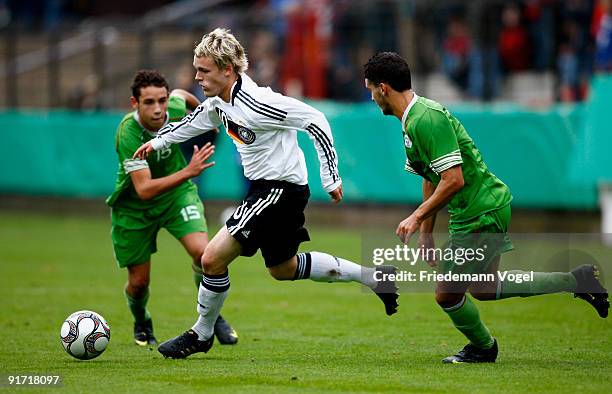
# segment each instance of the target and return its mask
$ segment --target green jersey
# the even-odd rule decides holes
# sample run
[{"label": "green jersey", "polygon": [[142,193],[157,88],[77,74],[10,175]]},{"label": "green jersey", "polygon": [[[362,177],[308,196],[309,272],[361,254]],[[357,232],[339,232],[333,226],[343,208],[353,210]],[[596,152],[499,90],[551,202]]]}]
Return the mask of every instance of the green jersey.
[{"label": "green jersey", "polygon": [[402,120],[404,141],[407,159],[405,169],[424,178],[437,186],[440,181],[442,172],[457,165],[461,165],[465,185],[449,202],[450,223],[464,222],[508,205],[512,198],[508,187],[487,168],[478,150],[462,124],[441,105],[435,101],[415,95],[413,99],[405,111]]},{"label": "green jersey", "polygon": [[[139,121],[137,112],[132,112],[125,115],[117,128],[115,144],[119,162],[116,183],[114,192],[107,198],[106,203],[113,207],[122,207],[144,211],[148,210],[157,205],[169,203],[179,195],[189,190],[197,190],[195,185],[191,181],[187,181],[176,187],[149,200],[141,200],[136,192],[129,173],[140,169],[149,168],[151,172],[152,178],[161,178],[172,174],[184,168],[187,163],[178,145],[175,144],[166,149],[153,152],[146,160],[132,159],[133,154],[140,146],[157,135],[145,129]],[[166,122],[175,122],[183,118],[186,114],[186,104],[183,98],[176,96],[170,96],[167,109]]]}]

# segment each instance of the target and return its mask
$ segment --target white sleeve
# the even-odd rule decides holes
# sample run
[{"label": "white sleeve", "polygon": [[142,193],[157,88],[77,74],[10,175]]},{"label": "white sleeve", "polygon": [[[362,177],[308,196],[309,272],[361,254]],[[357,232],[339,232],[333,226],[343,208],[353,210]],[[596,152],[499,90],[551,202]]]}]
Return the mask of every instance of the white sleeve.
[{"label": "white sleeve", "polygon": [[158,131],[157,137],[150,141],[154,150],[158,150],[167,148],[171,145],[185,141],[193,137],[215,129],[222,121],[215,112],[209,100],[207,100],[202,103],[190,114],[178,122],[169,123]]},{"label": "white sleeve", "polygon": [[296,99],[279,94],[274,92],[268,96],[270,105],[286,114],[283,120],[279,120],[279,124],[286,127],[306,131],[314,143],[318,156],[320,164],[320,175],[323,187],[326,192],[330,192],[339,187],[342,183],[338,170],[338,159],[330,126],[326,118],[323,113],[308,105]]}]

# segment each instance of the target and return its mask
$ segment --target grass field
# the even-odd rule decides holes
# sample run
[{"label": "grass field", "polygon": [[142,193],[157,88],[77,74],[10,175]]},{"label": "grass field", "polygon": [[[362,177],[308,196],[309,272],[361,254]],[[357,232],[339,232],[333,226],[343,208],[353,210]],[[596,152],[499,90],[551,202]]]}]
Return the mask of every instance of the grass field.
[{"label": "grass field", "polygon": [[[126,273],[116,267],[112,255],[107,216],[60,216],[0,211],[0,374],[61,374],[65,392],[211,392],[218,393],[351,392],[418,393],[441,392],[535,392],[600,393],[612,391],[611,319],[601,320],[587,304],[566,294],[478,304],[483,318],[500,342],[500,355],[495,365],[441,365],[440,359],[458,350],[466,342],[435,303],[431,294],[402,294],[399,314],[387,318],[379,300],[353,284],[324,284],[307,281],[280,283],[269,277],[259,256],[234,262],[231,268],[232,289],[223,313],[240,333],[240,343],[232,348],[215,345],[207,355],[199,354],[184,360],[165,360],[155,350],[139,348],[131,342],[132,322],[122,294]],[[150,305],[158,338],[164,340],[190,327],[196,316],[194,287],[188,260],[180,245],[163,231],[158,242],[160,252],[154,256]],[[89,308],[103,315],[111,325],[111,341],[104,355],[92,361],[79,361],[68,356],[61,347],[58,333],[63,319],[73,311]],[[312,242],[303,248],[320,250],[359,260],[358,232],[311,227]]]}]

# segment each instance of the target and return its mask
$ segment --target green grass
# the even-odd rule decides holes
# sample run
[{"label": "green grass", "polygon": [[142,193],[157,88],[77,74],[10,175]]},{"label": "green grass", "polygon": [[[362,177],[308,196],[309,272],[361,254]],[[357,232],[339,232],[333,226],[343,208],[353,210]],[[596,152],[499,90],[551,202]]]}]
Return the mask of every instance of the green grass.
[{"label": "green grass", "polygon": [[[0,212],[0,374],[61,374],[64,392],[213,392],[217,393],[338,392],[424,392],[609,392],[612,386],[612,345],[610,339],[610,320],[599,319],[590,307],[566,294],[478,304],[483,318],[501,343],[498,363],[491,365],[442,366],[440,359],[466,344],[429,294],[403,294],[400,300],[400,314],[387,318],[378,299],[354,284],[324,284],[307,281],[277,283],[267,274],[260,257],[238,260],[231,265],[232,289],[223,313],[240,333],[240,343],[232,348],[215,345],[207,355],[198,354],[185,360],[165,360],[155,351],[134,346],[131,337],[132,322],[122,294],[126,273],[115,266],[109,236],[109,221],[107,217],[49,215]],[[159,254],[154,254],[150,306],[159,339],[166,339],[188,329],[195,319],[196,290],[192,280],[189,260],[177,242],[164,232],[159,236]],[[90,361],[79,361],[68,356],[61,347],[58,334],[63,319],[73,311],[89,308],[103,315],[111,325],[112,339],[104,355]],[[309,249],[328,251],[354,260],[360,257],[358,232],[312,227],[313,242],[305,245]]]}]

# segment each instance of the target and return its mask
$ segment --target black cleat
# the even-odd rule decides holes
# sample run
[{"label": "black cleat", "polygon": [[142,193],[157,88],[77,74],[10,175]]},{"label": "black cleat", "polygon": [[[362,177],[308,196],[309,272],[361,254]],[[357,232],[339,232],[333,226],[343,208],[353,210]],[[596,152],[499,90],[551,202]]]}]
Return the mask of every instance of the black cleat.
[{"label": "black cleat", "polygon": [[455,355],[444,358],[441,362],[448,364],[471,363],[495,363],[498,353],[498,349],[497,340],[494,338],[493,346],[489,349],[484,349],[477,347],[471,343],[467,345]]},{"label": "black cleat", "polygon": [[214,328],[214,334],[221,345],[235,345],[238,341],[238,335],[234,329],[230,325],[220,314],[215,323]]},{"label": "black cleat", "polygon": [[141,323],[134,322],[134,340],[137,345],[145,347],[151,345],[156,345],[157,341],[153,333],[152,318],[146,321]]},{"label": "black cleat", "polygon": [[158,348],[158,350],[165,358],[181,359],[185,358],[194,353],[202,352],[207,353],[213,345],[214,339],[214,335],[205,341],[199,340],[197,333],[190,329],[182,334],[174,338],[161,343]]},{"label": "black cleat", "polygon": [[598,280],[599,272],[596,265],[582,265],[572,270],[571,273],[576,279],[577,287],[573,297],[583,299],[595,308],[600,317],[607,318],[610,306],[610,304],[607,291]]},{"label": "black cleat", "polygon": [[[398,304],[398,290],[394,280],[390,280],[383,276],[384,280],[379,281],[377,285],[373,290],[377,296],[381,299],[385,306],[386,315],[391,315],[397,312]],[[383,273],[383,274],[396,274],[397,268],[393,266],[379,266],[374,269]]]}]

